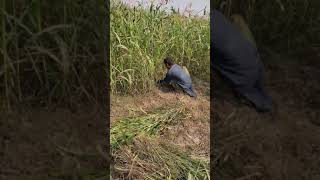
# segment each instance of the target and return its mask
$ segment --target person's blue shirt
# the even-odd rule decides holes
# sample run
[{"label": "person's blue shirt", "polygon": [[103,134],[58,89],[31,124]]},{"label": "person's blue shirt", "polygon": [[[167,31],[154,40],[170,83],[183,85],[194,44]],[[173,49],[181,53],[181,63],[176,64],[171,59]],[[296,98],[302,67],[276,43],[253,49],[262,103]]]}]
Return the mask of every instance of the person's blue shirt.
[{"label": "person's blue shirt", "polygon": [[193,90],[191,78],[185,71],[182,67],[176,64],[174,64],[168,71],[164,79],[160,81],[160,83],[164,82],[169,83],[172,81],[174,82],[182,88],[186,93],[192,97],[195,97],[196,95],[194,91]]}]

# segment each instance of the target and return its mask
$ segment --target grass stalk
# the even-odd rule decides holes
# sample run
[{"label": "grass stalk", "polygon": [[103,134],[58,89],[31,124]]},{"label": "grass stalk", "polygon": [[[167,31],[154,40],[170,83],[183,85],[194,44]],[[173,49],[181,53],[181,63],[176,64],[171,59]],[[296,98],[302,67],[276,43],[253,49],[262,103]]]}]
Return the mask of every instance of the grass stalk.
[{"label": "grass stalk", "polygon": [[3,64],[4,79],[5,95],[4,94],[6,104],[5,105],[5,106],[10,112],[11,107],[10,106],[10,93],[9,76],[10,72],[9,71],[9,61],[7,53],[7,44],[6,33],[7,35],[6,28],[6,18],[5,14],[6,10],[6,2],[5,0],[1,0],[0,3],[0,7],[1,13],[0,11],[1,17],[0,16],[1,23],[0,21],[1,27],[1,45]]}]

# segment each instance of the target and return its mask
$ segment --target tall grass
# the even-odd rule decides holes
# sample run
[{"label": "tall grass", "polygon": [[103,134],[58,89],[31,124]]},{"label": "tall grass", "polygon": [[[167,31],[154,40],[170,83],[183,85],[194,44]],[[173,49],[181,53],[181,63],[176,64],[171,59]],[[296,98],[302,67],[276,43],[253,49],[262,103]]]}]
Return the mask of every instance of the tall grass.
[{"label": "tall grass", "polygon": [[209,21],[205,19],[187,18],[175,13],[167,14],[158,6],[151,5],[147,10],[141,6],[135,7],[129,7],[117,1],[111,1],[111,28],[110,32],[111,38],[111,88],[113,93],[143,93],[148,91],[154,87],[156,79],[162,78],[164,72],[164,68],[162,62],[163,58],[168,55],[173,57],[176,63],[186,66],[189,70],[192,76],[195,76],[204,80],[209,80],[209,42],[210,38],[209,27]]},{"label": "tall grass", "polygon": [[3,1],[1,3],[1,57],[2,57],[0,73],[0,91],[6,102],[6,108],[11,103],[21,104],[27,102],[33,102],[38,105],[44,103],[61,102],[74,104],[78,101],[95,102],[102,99],[105,85],[106,73],[105,63],[108,61],[102,57],[103,49],[102,40],[107,33],[101,24],[104,22],[106,12],[101,13],[100,11],[105,11],[103,2],[99,4],[100,8],[97,8],[98,4],[95,0],[85,1],[43,1],[39,0],[25,1]]},{"label": "tall grass", "polygon": [[[6,68],[8,64],[7,51],[7,47],[6,49],[7,44],[6,35],[6,22],[5,13],[6,2],[5,0],[1,0],[0,3],[0,10],[1,10],[0,14],[0,18],[1,24],[0,22],[1,28],[1,60],[1,64],[3,64],[4,68]],[[2,73],[3,79],[2,83],[5,88],[4,89],[4,97],[9,97],[8,80],[8,72],[4,71],[0,72],[1,73],[0,76]],[[10,109],[10,105],[9,101],[6,101],[7,103],[3,105],[6,106]],[[7,98],[4,99],[7,100]]]},{"label": "tall grass", "polygon": [[224,1],[226,2],[224,13],[228,16],[234,13],[240,13],[245,17],[256,39],[259,46],[267,46],[277,50],[280,50],[286,52],[293,52],[299,49],[312,46],[319,46],[320,40],[320,1],[316,0],[274,0],[268,1],[246,0],[214,0],[213,4],[215,8],[219,8],[220,4]]}]

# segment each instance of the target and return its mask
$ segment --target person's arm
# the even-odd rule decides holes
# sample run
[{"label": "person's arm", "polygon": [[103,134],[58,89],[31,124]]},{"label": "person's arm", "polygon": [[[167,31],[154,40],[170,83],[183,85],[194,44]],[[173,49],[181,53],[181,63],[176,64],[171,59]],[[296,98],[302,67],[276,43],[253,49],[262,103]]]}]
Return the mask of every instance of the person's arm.
[{"label": "person's arm", "polygon": [[161,83],[159,84],[164,83],[169,83],[172,79],[172,78],[171,74],[167,73],[164,79],[158,81],[158,83]]}]

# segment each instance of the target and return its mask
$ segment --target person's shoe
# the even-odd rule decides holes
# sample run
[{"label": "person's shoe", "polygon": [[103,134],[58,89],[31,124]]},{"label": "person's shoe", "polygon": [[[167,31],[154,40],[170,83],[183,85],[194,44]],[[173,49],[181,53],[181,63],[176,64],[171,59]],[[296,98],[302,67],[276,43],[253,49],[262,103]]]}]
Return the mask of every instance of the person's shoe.
[{"label": "person's shoe", "polygon": [[197,99],[197,95],[191,95],[193,96],[189,95],[192,99],[196,100]]}]

